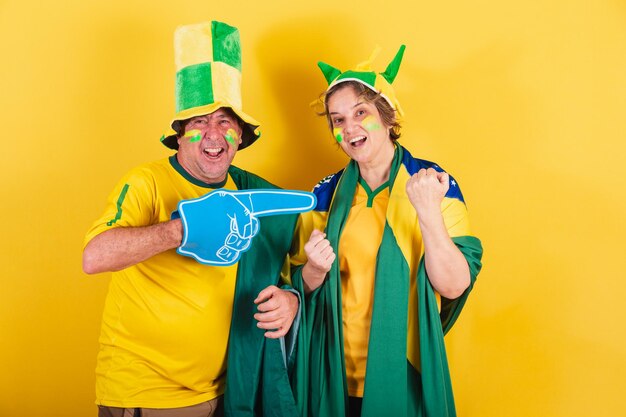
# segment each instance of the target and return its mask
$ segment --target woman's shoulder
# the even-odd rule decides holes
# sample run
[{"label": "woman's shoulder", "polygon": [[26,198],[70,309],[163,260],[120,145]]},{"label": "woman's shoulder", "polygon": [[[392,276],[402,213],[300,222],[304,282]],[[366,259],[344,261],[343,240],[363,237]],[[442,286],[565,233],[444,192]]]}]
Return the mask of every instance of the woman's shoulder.
[{"label": "woman's shoulder", "polygon": [[317,205],[315,210],[320,211],[326,211],[330,207],[330,203],[342,173],[343,173],[344,169],[342,169],[335,173],[329,175],[320,180],[313,188],[312,192],[316,195],[317,201]]},{"label": "woman's shoulder", "polygon": [[345,169],[341,169],[341,170],[335,173],[329,175],[321,179],[313,188],[312,192],[314,192],[336,187],[336,185],[344,170]]},{"label": "woman's shoulder", "polygon": [[440,172],[446,172],[440,165],[432,161],[427,160],[414,157],[406,148],[403,148],[402,159],[402,163],[407,170],[410,175],[417,173],[421,169],[427,169],[432,168]]},{"label": "woman's shoulder", "polygon": [[432,168],[439,172],[446,172],[449,176],[450,185],[446,197],[451,198],[455,198],[463,202],[465,201],[463,195],[456,179],[447,171],[442,168],[438,163],[423,159],[413,157],[407,149],[403,147],[402,164],[410,175],[415,174],[422,169],[427,169]]}]

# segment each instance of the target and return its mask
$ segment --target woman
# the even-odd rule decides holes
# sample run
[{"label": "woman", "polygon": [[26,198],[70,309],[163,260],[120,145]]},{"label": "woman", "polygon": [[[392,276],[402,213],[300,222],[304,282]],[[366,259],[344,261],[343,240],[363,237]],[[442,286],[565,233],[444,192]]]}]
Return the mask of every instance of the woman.
[{"label": "woman", "polygon": [[436,164],[415,158],[398,143],[401,111],[391,86],[398,71],[404,49],[403,45],[384,73],[377,74],[369,69],[369,61],[352,70],[343,72],[327,64],[319,64],[329,84],[323,96],[326,118],[339,146],[352,159],[344,169],[322,180],[314,189],[319,202],[314,212],[303,215],[300,227],[300,244],[309,261],[294,273],[294,286],[306,294],[303,322],[299,335],[298,359],[293,383],[303,416],[454,416],[455,412],[443,337],[456,320],[479,272],[482,249],[479,240],[470,235],[466,207],[457,183]]}]

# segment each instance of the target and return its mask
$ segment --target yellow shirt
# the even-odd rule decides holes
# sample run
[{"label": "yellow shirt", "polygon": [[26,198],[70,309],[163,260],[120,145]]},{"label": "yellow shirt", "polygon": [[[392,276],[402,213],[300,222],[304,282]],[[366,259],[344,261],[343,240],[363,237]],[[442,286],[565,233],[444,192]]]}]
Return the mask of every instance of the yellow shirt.
[{"label": "yellow shirt", "polygon": [[339,245],[339,257],[342,288],[342,311],[345,361],[348,392],[350,396],[362,397],[366,370],[369,335],[374,297],[374,289],[377,253],[382,240],[389,197],[388,182],[372,192],[364,181],[360,180],[346,224],[343,229]]},{"label": "yellow shirt", "polygon": [[[371,201],[372,208],[367,208],[367,192],[358,184],[349,215],[340,238],[338,253],[342,283],[342,305],[345,363],[349,396],[362,396],[374,294],[375,267],[379,247],[381,243],[385,222],[390,226],[410,269],[407,334],[407,359],[417,371],[421,371],[419,341],[418,304],[415,278],[420,260],[425,252],[417,217],[412,225],[405,220],[407,215],[415,216],[415,211],[406,194],[405,185],[413,172],[422,167],[429,167],[428,162],[414,159],[407,162],[419,161],[417,166],[405,166],[398,171],[391,196],[387,187]],[[321,180],[314,190],[323,187],[323,191],[318,194],[318,203],[323,202],[316,210],[301,215],[297,232],[294,238],[294,254],[291,259],[294,265],[301,265],[307,261],[303,248],[313,229],[324,230],[328,219],[328,212],[337,182],[341,174],[337,173]],[[450,237],[471,235],[466,207],[460,195],[456,182],[452,179],[449,192],[441,203],[442,216]]]},{"label": "yellow shirt", "polygon": [[[201,264],[190,258],[179,255],[172,249],[131,267],[113,273],[104,309],[96,371],[96,404],[121,407],[169,408],[188,406],[209,400],[223,394],[226,366],[226,355],[237,268],[236,264],[229,267],[215,267]],[[119,183],[111,194],[103,215],[94,224],[85,239],[85,244],[98,234],[115,227],[146,226],[169,220],[179,201],[199,197],[212,190],[187,175],[174,159],[166,159],[134,168]],[[223,188],[237,189],[230,175]]]}]

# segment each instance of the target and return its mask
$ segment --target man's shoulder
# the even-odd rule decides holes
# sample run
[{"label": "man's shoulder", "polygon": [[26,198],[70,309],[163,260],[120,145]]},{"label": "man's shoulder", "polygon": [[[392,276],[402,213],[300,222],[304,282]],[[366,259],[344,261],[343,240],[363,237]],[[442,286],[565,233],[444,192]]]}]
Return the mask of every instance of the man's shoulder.
[{"label": "man's shoulder", "polygon": [[122,187],[135,189],[152,190],[161,186],[169,186],[177,176],[173,174],[174,169],[169,162],[167,158],[142,163],[129,169],[122,175],[118,181],[118,188]]}]

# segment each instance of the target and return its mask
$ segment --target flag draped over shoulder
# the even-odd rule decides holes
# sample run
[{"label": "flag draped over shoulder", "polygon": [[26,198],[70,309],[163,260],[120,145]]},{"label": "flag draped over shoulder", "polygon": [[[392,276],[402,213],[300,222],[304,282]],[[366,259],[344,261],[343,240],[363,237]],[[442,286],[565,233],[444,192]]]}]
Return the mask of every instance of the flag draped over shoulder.
[{"label": "flag draped over shoulder", "polygon": [[[432,289],[424,264],[422,240],[416,213],[405,192],[405,182],[422,167],[443,170],[435,164],[414,158],[402,146],[396,146],[390,177],[391,188],[382,241],[377,254],[373,306],[362,409],[362,416],[405,416],[448,417],[456,415],[443,337],[456,321],[474,284],[481,267],[482,248],[479,240],[469,234],[466,209],[463,197],[454,179],[450,177],[450,188],[442,204],[442,213],[450,236],[469,264],[471,279],[470,287],[459,298],[451,300],[441,297]],[[341,280],[338,262],[334,262],[324,284],[305,299],[298,339],[298,349],[292,383],[301,417],[344,417],[347,413],[348,395],[345,371],[343,339]],[[342,229],[349,215],[359,176],[358,165],[352,160],[345,169],[321,182],[314,191],[318,198],[318,207],[309,217],[303,217],[301,234],[308,237],[312,228],[325,229],[334,251],[340,256],[338,250]],[[292,278],[294,287],[304,294],[301,268],[297,268]]]},{"label": "flag draped over shoulder", "polygon": [[[260,291],[270,285],[278,285],[282,269],[290,248],[297,219],[296,213],[279,216],[269,216],[260,218],[260,230],[249,251],[245,252],[238,263],[237,279],[233,307],[228,353],[225,400],[225,416],[243,416],[292,417],[298,414],[289,380],[286,362],[290,361],[291,347],[281,346],[281,340],[264,338],[264,330],[258,328],[253,316],[257,311],[254,301]],[[238,189],[275,188],[275,186],[255,175],[231,166],[229,172]]]}]

